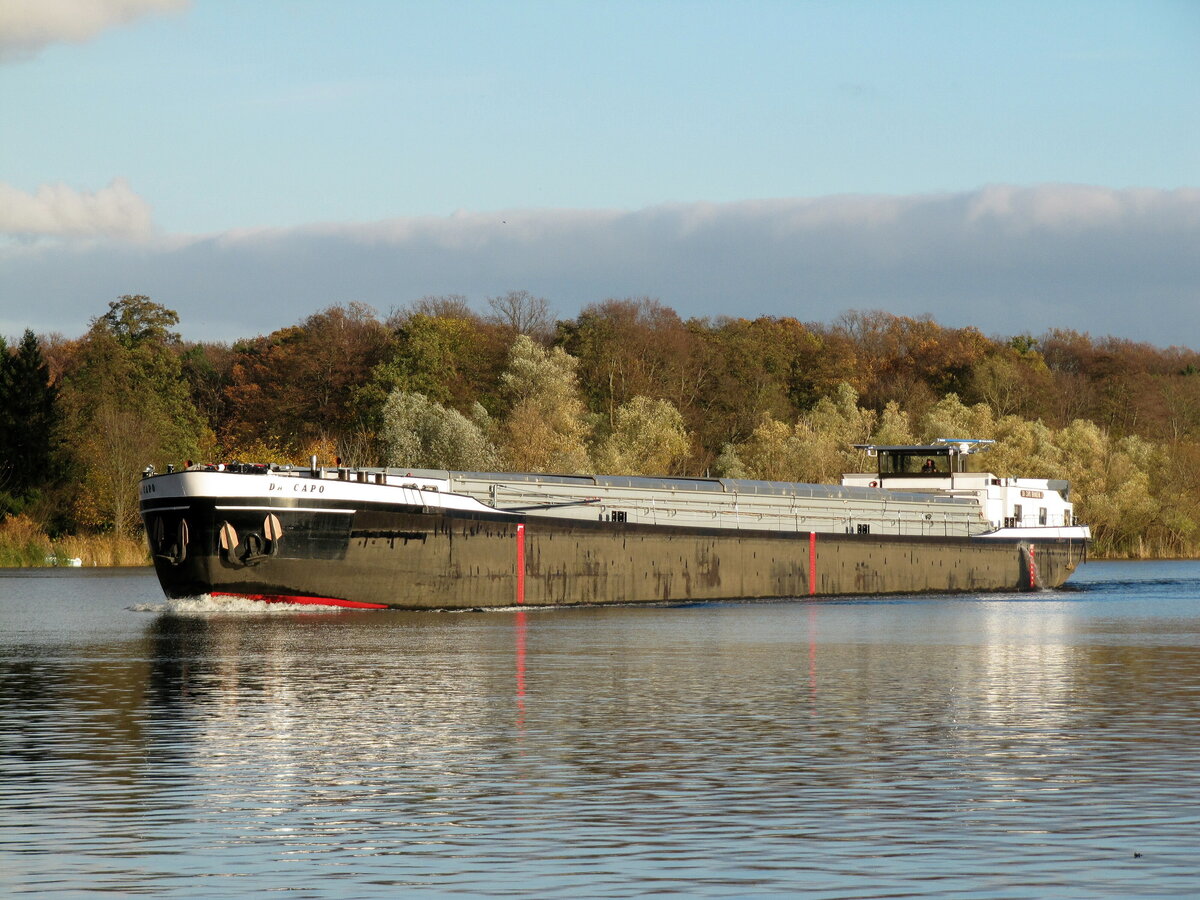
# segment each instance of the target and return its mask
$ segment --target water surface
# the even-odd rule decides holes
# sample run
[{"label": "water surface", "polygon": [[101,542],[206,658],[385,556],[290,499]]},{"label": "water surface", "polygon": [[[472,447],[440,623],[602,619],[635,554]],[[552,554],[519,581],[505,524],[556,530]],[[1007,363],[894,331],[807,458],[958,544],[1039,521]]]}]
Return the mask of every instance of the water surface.
[{"label": "water surface", "polygon": [[0,572],[0,893],[61,897],[113,892],[171,897],[241,897],[282,890],[296,897],[389,897],[415,892],[499,896],[783,895],[822,897],[1052,897],[1195,896],[1200,882],[1200,563],[1088,563],[1064,591],[1037,594],[462,613],[339,611],[245,605],[227,612],[206,601],[167,602],[145,570]]}]

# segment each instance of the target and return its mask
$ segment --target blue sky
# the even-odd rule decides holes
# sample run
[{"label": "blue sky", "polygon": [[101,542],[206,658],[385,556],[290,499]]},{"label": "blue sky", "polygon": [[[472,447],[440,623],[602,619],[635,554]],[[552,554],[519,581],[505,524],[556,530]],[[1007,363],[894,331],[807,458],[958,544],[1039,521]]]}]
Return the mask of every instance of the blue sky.
[{"label": "blue sky", "polygon": [[284,327],[329,304],[361,299],[384,311],[430,293],[464,293],[476,302],[517,288],[543,293],[563,316],[610,296],[652,294],[686,315],[791,315],[824,322],[851,308],[882,308],[1006,334],[1057,326],[1165,343],[1200,344],[1200,2],[1172,2],[414,3],[317,0],[0,0],[0,335],[30,327],[76,335],[118,294],[143,292],[181,312],[185,337],[229,339]]}]

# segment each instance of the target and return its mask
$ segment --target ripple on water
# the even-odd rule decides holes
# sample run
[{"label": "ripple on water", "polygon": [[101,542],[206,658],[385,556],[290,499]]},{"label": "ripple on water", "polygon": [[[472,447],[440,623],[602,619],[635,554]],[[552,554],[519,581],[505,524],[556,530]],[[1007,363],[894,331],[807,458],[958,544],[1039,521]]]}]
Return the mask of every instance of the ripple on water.
[{"label": "ripple on water", "polygon": [[789,603],[450,616],[434,613],[332,611],[221,599],[129,603],[129,592],[87,597],[129,622],[124,633],[97,627],[92,641],[65,626],[61,642],[0,629],[0,890],[62,896],[100,892],[233,898],[277,890],[307,897],[384,897],[417,890],[484,896],[804,895],[818,897],[1013,897],[1194,896],[1199,891],[1194,838],[1200,830],[1200,647],[1162,640],[1163,622],[1196,632],[1195,579],[1169,603],[1137,594],[1006,599],[820,604]]}]

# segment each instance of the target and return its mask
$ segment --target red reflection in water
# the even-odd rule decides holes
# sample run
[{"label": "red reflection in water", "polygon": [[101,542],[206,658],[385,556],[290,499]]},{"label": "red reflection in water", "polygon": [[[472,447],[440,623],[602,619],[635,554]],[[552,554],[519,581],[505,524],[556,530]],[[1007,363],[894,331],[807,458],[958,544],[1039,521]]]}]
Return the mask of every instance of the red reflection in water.
[{"label": "red reflection in water", "polygon": [[517,727],[519,734],[523,734],[525,713],[525,667],[526,645],[526,611],[520,610],[515,613],[515,649],[516,671]]},{"label": "red reflection in water", "polygon": [[809,666],[810,700],[814,702],[810,706],[810,715],[816,715],[815,703],[817,694],[817,672],[816,655],[817,621],[816,616],[818,607],[814,603],[809,605],[808,613],[809,633]]}]

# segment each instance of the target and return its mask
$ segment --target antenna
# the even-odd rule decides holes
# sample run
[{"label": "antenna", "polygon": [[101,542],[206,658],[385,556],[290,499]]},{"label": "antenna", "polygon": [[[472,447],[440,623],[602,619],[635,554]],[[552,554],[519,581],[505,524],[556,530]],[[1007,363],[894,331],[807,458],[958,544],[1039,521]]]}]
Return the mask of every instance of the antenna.
[{"label": "antenna", "polygon": [[936,442],[954,447],[960,455],[966,455],[987,450],[996,441],[989,439],[972,439],[938,438]]}]

